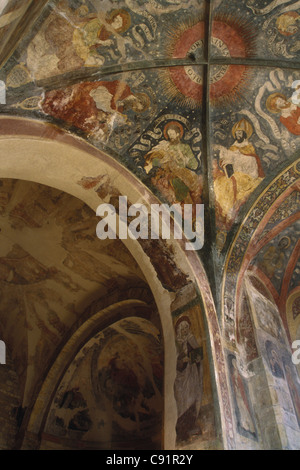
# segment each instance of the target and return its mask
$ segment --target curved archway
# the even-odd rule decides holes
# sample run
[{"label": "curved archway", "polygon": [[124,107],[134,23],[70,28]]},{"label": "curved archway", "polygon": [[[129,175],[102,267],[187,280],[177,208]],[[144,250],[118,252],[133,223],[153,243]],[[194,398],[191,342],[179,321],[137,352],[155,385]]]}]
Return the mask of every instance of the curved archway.
[{"label": "curved archway", "polygon": [[[223,333],[228,355],[236,361],[236,372],[244,382],[245,398],[241,403],[235,403],[236,427],[240,435],[251,435],[254,440],[262,439],[268,448],[286,445],[294,446],[289,434],[289,429],[285,422],[287,412],[291,413],[295,423],[299,422],[299,407],[293,396],[299,394],[297,371],[293,363],[290,338],[290,328],[292,323],[287,315],[287,302],[295,287],[292,280],[297,277],[297,261],[299,254],[299,241],[297,236],[299,223],[299,185],[300,165],[299,154],[295,159],[270,182],[249,209],[230,248],[226,263],[223,281]],[[259,376],[266,395],[265,402],[258,399],[250,401],[251,386],[255,390],[255,381]],[[267,428],[257,419],[259,429],[255,428],[253,416],[259,417],[265,413],[276,431],[272,439]],[[246,401],[249,405],[251,422],[247,421],[247,413],[241,418]],[[275,400],[268,387],[277,387],[278,395]],[[291,405],[288,411],[285,405],[288,399]],[[229,362],[230,371],[233,375],[233,368]]]},{"label": "curved archway", "polygon": [[[134,354],[137,355],[140,346],[137,341],[136,350],[132,352],[130,346],[126,345],[126,338],[132,343],[132,336],[142,333],[144,328],[139,328],[138,322],[143,319],[142,325],[147,324],[149,329],[157,334],[159,345],[158,358],[153,350],[154,359],[162,369],[155,370],[154,364],[140,364],[139,376],[144,370],[143,380],[149,380],[149,376],[156,373],[157,377],[153,378],[160,381],[160,395],[163,391],[163,381],[161,375],[163,368],[162,346],[159,341],[159,331],[151,321],[151,308],[141,300],[123,300],[99,311],[86,320],[70,337],[69,341],[63,347],[49,371],[36,399],[27,428],[26,435],[29,440],[33,441],[33,436],[39,436],[46,446],[48,441],[55,440],[59,442],[60,432],[55,436],[55,431],[63,429],[54,425],[55,419],[51,414],[51,409],[62,407],[56,407],[57,395],[61,396],[62,381],[66,382],[64,393],[67,393],[68,389],[72,388],[68,380],[69,369],[73,368],[74,373],[78,376],[77,369],[78,363],[85,359],[87,351],[97,350],[99,355],[104,342],[109,351],[107,363],[115,357],[118,351],[118,357],[125,363],[124,371],[128,373],[125,380],[129,380],[129,372],[134,377]],[[124,319],[128,323],[132,322],[135,326],[134,334],[130,333],[130,324],[127,333],[125,324],[122,340],[125,345],[127,354],[118,349],[118,337],[110,344],[113,335],[112,328],[116,337],[118,332],[117,324],[122,324]],[[91,372],[87,374],[93,385],[94,406],[101,400],[97,395],[98,387],[96,373],[92,366],[92,356],[83,367]],[[101,433],[102,441],[96,436],[100,448],[106,444],[112,445],[113,436]],[[138,393],[139,399],[143,399],[143,392],[147,395],[144,384],[135,382],[136,388],[133,392],[133,397]],[[86,384],[80,387],[80,382],[84,384],[86,380],[85,375],[81,373],[77,379],[77,387],[82,388],[81,392],[84,396],[88,388]],[[84,411],[81,406],[69,407],[76,410],[75,414],[79,412],[89,413],[89,406],[85,402]],[[155,418],[155,425],[160,424],[160,432],[162,432],[162,424],[156,411],[154,410]],[[80,443],[82,436],[82,429],[74,429],[78,431],[75,442]],[[135,445],[139,445],[140,436],[133,433],[135,440]],[[136,406],[136,414],[142,412],[141,406]],[[80,353],[83,357],[79,362],[76,358]],[[108,396],[106,402],[107,407],[111,409]],[[136,425],[136,416],[134,416],[132,424]],[[117,410],[122,414],[121,403]],[[133,425],[133,431],[138,432],[138,428]],[[157,430],[156,442],[158,440],[159,430]],[[132,365],[130,370],[126,360]],[[130,402],[130,389],[127,401]],[[146,352],[143,352],[143,357],[145,361]],[[121,367],[120,380],[122,380],[122,371]],[[97,447],[97,440],[92,444]],[[150,337],[145,332],[144,337]],[[84,448],[83,441],[80,448]],[[93,427],[98,428],[99,423]],[[135,359],[138,363],[138,355]],[[64,434],[68,434],[67,428]],[[145,440],[141,441],[145,446]],[[110,333],[105,334],[108,329]],[[116,388],[115,393],[119,393]]]},{"label": "curved archway", "polygon": [[280,223],[276,224],[271,230],[265,230],[275,212],[280,208],[284,201],[288,200],[292,193],[299,191],[299,157],[296,156],[293,162],[274,179],[251,206],[232,243],[227,256],[223,278],[222,292],[223,298],[230,299],[230,307],[228,307],[228,302],[224,302],[223,321],[224,332],[226,337],[235,337],[238,319],[236,309],[239,302],[238,300],[241,293],[241,287],[246,270],[249,268],[251,262],[263,247],[271,240],[282,233],[285,228],[292,226],[293,223],[299,219],[299,213],[293,214]]},{"label": "curved archway", "polygon": [[[94,211],[101,201],[108,202],[112,196],[126,195],[131,203],[141,202],[147,205],[157,202],[156,197],[127,170],[109,156],[78,138],[64,132],[51,125],[27,119],[3,117],[1,118],[0,139],[0,151],[1,177],[34,181],[66,192],[85,202]],[[164,414],[164,448],[174,448],[176,439],[175,428],[177,414],[173,386],[176,375],[176,350],[174,326],[180,315],[186,314],[193,309],[195,318],[203,315],[208,334],[206,346],[214,367],[217,396],[215,402],[219,404],[223,445],[229,448],[233,447],[233,430],[227,378],[221,336],[214,304],[209,285],[202,263],[196,253],[184,251],[184,240],[156,241],[145,247],[133,239],[124,240],[125,246],[135,257],[152,291],[160,316],[163,332],[165,352],[165,387],[164,394],[167,399]],[[165,269],[159,269],[163,265]]]}]

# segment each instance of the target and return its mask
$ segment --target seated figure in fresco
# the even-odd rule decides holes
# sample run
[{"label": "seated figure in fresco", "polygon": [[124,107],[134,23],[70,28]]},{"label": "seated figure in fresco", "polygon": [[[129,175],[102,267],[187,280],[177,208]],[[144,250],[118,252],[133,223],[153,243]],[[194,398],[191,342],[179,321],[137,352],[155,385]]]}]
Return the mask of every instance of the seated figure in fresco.
[{"label": "seated figure in fresco", "polygon": [[165,140],[163,140],[151,149],[145,156],[145,163],[144,167],[147,174],[153,169],[157,169],[155,176],[152,177],[152,182],[169,201],[171,203],[179,202],[180,203],[200,203],[201,185],[200,178],[195,171],[200,164],[194,155],[190,146],[181,142],[184,132],[183,127],[178,121],[171,121],[166,124],[164,131]]},{"label": "seated figure in fresco", "polygon": [[77,84],[62,90],[54,90],[46,93],[43,101],[40,106],[44,112],[54,117],[62,120],[82,130],[90,136],[96,138],[103,138],[111,132],[114,124],[123,124],[127,121],[126,111],[132,110],[136,113],[144,112],[150,106],[150,99],[145,93],[133,93],[130,87],[124,82],[117,80],[113,81],[86,82]]},{"label": "seated figure in fresco", "polygon": [[296,104],[287,99],[285,95],[276,92],[270,95],[267,99],[266,103],[266,107],[271,113],[280,114],[280,121],[288,130],[291,133],[298,136],[300,135],[300,107]]},{"label": "seated figure in fresco", "polygon": [[233,126],[232,132],[233,136],[236,140],[229,149],[219,145],[215,145],[214,149],[219,151],[219,168],[215,168],[214,181],[214,186],[218,215],[218,219],[222,220],[226,225],[230,225],[235,215],[242,204],[246,201],[248,197],[260,183],[264,176],[263,168],[254,148],[248,139],[251,137],[253,130],[251,125],[247,120],[243,118]]}]

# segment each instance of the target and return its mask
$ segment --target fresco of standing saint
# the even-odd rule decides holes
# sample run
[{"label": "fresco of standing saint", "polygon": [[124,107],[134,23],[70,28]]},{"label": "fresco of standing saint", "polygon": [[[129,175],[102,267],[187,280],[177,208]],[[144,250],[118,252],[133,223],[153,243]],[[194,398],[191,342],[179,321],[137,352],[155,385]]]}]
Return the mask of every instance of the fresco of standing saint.
[{"label": "fresco of standing saint", "polygon": [[201,434],[201,430],[199,426],[198,419],[201,405],[203,390],[203,351],[191,330],[191,324],[188,316],[183,316],[177,321],[175,329],[176,331],[177,355],[177,371],[174,385],[174,389],[177,405],[178,417],[176,427],[178,441],[186,440],[193,435]]}]

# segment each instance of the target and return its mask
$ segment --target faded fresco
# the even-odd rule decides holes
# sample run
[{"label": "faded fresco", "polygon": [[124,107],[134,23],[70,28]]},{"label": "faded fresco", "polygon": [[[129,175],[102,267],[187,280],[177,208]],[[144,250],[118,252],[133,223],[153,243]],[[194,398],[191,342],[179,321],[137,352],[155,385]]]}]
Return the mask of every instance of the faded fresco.
[{"label": "faded fresco", "polygon": [[[116,9],[113,2],[105,1],[99,10],[97,2],[69,1],[55,2],[48,10],[41,27],[22,51],[17,63],[12,59],[6,64],[7,103],[12,107],[54,122],[86,138],[95,145],[107,150],[132,171],[163,200],[170,203],[200,203],[207,200],[207,194],[203,195],[203,179],[208,172],[213,181],[211,203],[215,206],[218,250],[223,248],[228,234],[249,198],[264,185],[273,171],[294,154],[299,145],[300,133],[298,121],[300,115],[297,91],[300,77],[297,69],[277,68],[256,68],[247,64],[233,65],[226,62],[231,58],[264,58],[262,34],[267,38],[270,57],[295,59],[298,30],[297,5],[274,2],[263,8],[253,2],[229,6],[221,1],[213,1],[212,36],[209,52],[212,62],[216,58],[224,58],[224,65],[211,65],[210,76],[205,79],[202,61],[206,50],[204,18],[206,5],[200,1],[176,2],[152,1],[142,7],[141,1],[120,1]],[[209,80],[210,118],[209,134],[205,135],[203,117],[204,83]],[[129,61],[142,63],[133,71],[126,71],[126,65]],[[166,64],[166,60],[184,60],[184,65],[160,66]],[[108,72],[108,67],[113,67],[113,78]],[[206,156],[211,154],[211,162],[206,162]],[[158,68],[154,63],[163,59]],[[18,92],[22,88],[22,101]]]},{"label": "faded fresco", "polygon": [[[230,105],[230,112],[226,111],[226,107],[216,106],[211,109],[211,116],[213,121],[212,128],[213,173],[216,210],[216,225],[221,232],[230,230],[242,208],[252,195],[267,181],[275,166],[279,166],[294,155],[300,143],[300,130],[298,122],[300,114],[300,109],[293,98],[297,82],[300,77],[298,71],[291,70],[271,69],[260,70],[249,67],[241,83],[244,87],[239,93],[239,97],[232,97]],[[237,70],[238,75],[240,66],[236,66]]]},{"label": "faded fresco", "polygon": [[232,387],[235,415],[237,426],[237,430],[240,434],[249,438],[257,440],[258,438],[254,415],[251,400],[249,394],[249,390],[248,385],[239,368],[239,365],[236,357],[231,353],[228,357],[228,363],[231,387]]},{"label": "faded fresco", "polygon": [[188,52],[193,53],[197,48],[193,43],[203,38],[203,23],[198,22],[203,16],[204,6],[202,1],[193,0],[175,1],[162,1],[142,2],[138,0],[112,1],[107,0],[102,2],[91,1],[63,0],[55,3],[55,7],[44,23],[39,32],[30,43],[27,49],[26,65],[33,78],[40,80],[56,75],[78,70],[84,67],[98,68],[102,66],[124,64],[136,61],[184,57]]},{"label": "faded fresco", "polygon": [[129,317],[104,330],[88,342],[79,353],[61,381],[51,407],[45,429],[45,448],[53,446],[55,441],[57,448],[61,446],[105,449],[136,448],[160,449],[161,445],[162,414],[163,404],[162,398],[163,388],[163,350],[159,332],[151,323],[146,320]]},{"label": "faded fresco", "polygon": [[199,322],[199,306],[196,302],[194,306],[181,309],[173,313],[173,317],[176,339],[177,356],[176,369],[176,378],[174,384],[174,392],[177,408],[176,436],[178,445],[190,445],[192,444],[198,448],[204,448],[206,442],[215,438],[215,420],[213,410],[213,402],[208,360],[202,322]]},{"label": "faded fresco", "polygon": [[[185,96],[180,97],[182,103],[177,103],[168,96],[164,97],[156,97],[155,90],[162,84],[169,87],[176,99],[176,88],[172,81],[170,69],[163,68],[157,71],[125,73],[113,80],[80,83],[69,88],[47,92],[44,99],[40,103],[43,112],[61,121],[72,128],[81,130],[96,145],[101,145],[119,153],[122,161],[150,187],[168,202],[201,203],[202,199],[201,152],[201,144],[202,136],[197,117],[197,107],[200,106],[201,96],[196,94],[191,100],[191,109],[185,110]],[[178,74],[184,73],[178,67]]]},{"label": "faded fresco", "polygon": [[[142,278],[142,274],[136,275],[139,271],[135,261],[120,241],[112,240],[114,248],[109,244],[102,244],[94,236],[97,219],[93,211],[81,201],[65,193],[49,187],[19,180],[3,179],[0,183],[1,242],[0,247],[0,287],[1,293],[0,312],[11,312],[1,317],[0,325],[1,337],[5,335],[7,348],[14,351],[13,359],[20,378],[20,385],[23,392],[23,406],[27,406],[34,388],[35,381],[41,369],[46,367],[57,346],[73,324],[94,300],[117,289],[121,290],[130,280],[137,286]],[[26,373],[26,363],[30,364],[31,374]],[[16,330],[19,335],[13,335]],[[43,239],[42,247],[39,243]],[[25,325],[29,327],[28,333]]]},{"label": "faded fresco", "polygon": [[[225,16],[227,25],[223,30],[224,34],[232,31],[232,29],[239,30],[240,34],[235,34],[236,43],[234,50],[229,52],[231,57],[246,57],[245,52],[245,45],[248,49],[248,56],[264,59],[267,55],[267,59],[290,59],[294,61],[299,61],[299,2],[288,0],[271,0],[267,2],[263,2],[258,0],[248,0],[242,3],[237,0],[234,0],[229,3],[221,0],[213,0],[214,14],[214,20],[217,22]],[[228,55],[228,49],[224,46],[215,49],[214,54],[220,57]],[[223,9],[226,2],[226,14]]]},{"label": "faded fresco", "polygon": [[0,39],[1,43],[0,52],[2,52],[5,46],[12,37],[15,31],[22,20],[22,17],[32,2],[32,0],[3,0],[0,5]]},{"label": "faded fresco", "polygon": [[[123,163],[163,200],[170,203],[200,203],[207,200],[208,195],[203,193],[203,178],[210,175],[211,204],[215,207],[218,250],[222,249],[230,231],[250,197],[258,193],[275,169],[292,156],[299,146],[299,100],[297,91],[300,77],[297,69],[278,68],[256,68],[247,64],[235,65],[227,63],[230,58],[259,59],[266,57],[260,46],[267,41],[270,57],[296,60],[297,53],[298,21],[297,5],[274,2],[263,8],[254,2],[238,5],[217,1],[213,2],[212,37],[208,51],[211,56],[210,76],[205,79],[202,65],[205,49],[204,2],[147,2],[142,9],[141,1],[120,1],[116,9],[114,2],[104,1],[100,11],[96,2],[65,1],[53,3],[53,8],[48,9],[41,27],[22,51],[17,64],[12,58],[6,65],[7,104],[11,107],[53,122],[82,136],[95,145],[105,149]],[[204,82],[209,80],[210,116],[209,134],[205,135],[203,118]],[[166,60],[184,60],[184,65],[160,66],[166,64]],[[125,71],[129,61],[143,63],[132,71]],[[212,62],[217,58],[224,58],[224,64],[217,65]],[[113,67],[114,75],[110,76],[108,67]],[[22,101],[17,90],[22,87]],[[154,63],[163,59],[158,68]],[[211,155],[211,160],[206,162],[207,155]]]},{"label": "faded fresco", "polygon": [[[281,406],[279,425],[286,421],[297,437],[285,439],[289,448],[299,447],[299,384],[296,368],[287,360],[292,343],[300,334],[299,194],[300,188],[300,0],[119,0],[50,0],[32,14],[33,24],[12,47],[0,69],[0,115],[32,119],[76,137],[76,142],[86,142],[118,162],[164,204],[205,204],[205,248],[197,253],[206,271],[213,301],[209,306],[191,305],[187,294],[182,309],[171,312],[176,350],[176,370],[173,389],[176,405],[176,445],[206,447],[217,438],[210,367],[223,369],[214,386],[222,403],[229,448],[237,442],[256,448],[276,442],[270,431],[261,445],[263,398],[255,409],[253,386],[276,387],[277,403],[266,393],[269,406]],[[0,314],[0,331],[5,333],[14,356],[24,396],[23,407],[27,406],[42,364],[47,368],[71,328],[91,312],[86,310],[95,299],[128,290],[126,286],[146,285],[136,260],[119,240],[100,242],[95,236],[97,221],[91,210],[78,200],[54,189],[4,178],[0,182],[0,215],[3,222],[0,233],[0,312],[11,311],[10,317]],[[81,440],[87,448],[108,445],[118,449],[128,438],[132,444],[160,448],[162,436],[163,390],[162,342],[152,323],[134,319],[115,324],[88,342],[69,369],[56,392],[47,421],[43,445],[78,447]],[[165,243],[145,240],[139,244],[150,261],[163,288],[176,297],[177,291],[189,285],[190,277],[176,266],[173,254]],[[6,0],[0,6],[0,58],[5,55],[14,31],[18,32],[34,1]],[[78,177],[77,186],[112,202],[120,196],[117,184],[102,174],[89,172]],[[209,361],[209,346],[201,315],[209,317],[214,302],[218,321],[212,327],[215,349]],[[38,249],[38,237],[45,237],[46,250]],[[21,332],[17,340],[12,333],[15,324]],[[224,393],[229,379],[231,400]],[[273,428],[274,412],[266,428]],[[261,383],[254,382],[257,370]],[[223,361],[223,344],[228,354]]]}]

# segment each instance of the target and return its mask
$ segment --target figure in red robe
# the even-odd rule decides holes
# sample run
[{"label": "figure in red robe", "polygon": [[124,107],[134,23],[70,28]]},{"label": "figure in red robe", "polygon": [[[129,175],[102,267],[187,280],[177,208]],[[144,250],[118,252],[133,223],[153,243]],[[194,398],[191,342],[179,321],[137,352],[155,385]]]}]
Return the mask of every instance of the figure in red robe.
[{"label": "figure in red robe", "polygon": [[127,84],[118,80],[110,81],[88,82],[80,83],[64,89],[54,90],[47,92],[41,106],[42,110],[48,114],[80,129],[89,135],[94,136],[106,134],[112,127],[113,121],[120,124],[125,123],[127,119],[125,112],[132,109],[136,114],[145,111],[148,107],[150,103],[149,97],[143,93],[133,93]]},{"label": "figure in red robe", "polygon": [[266,104],[268,110],[273,113],[280,113],[280,121],[288,130],[291,134],[299,136],[300,134],[300,109],[297,104],[293,103],[286,98],[287,97],[280,93],[272,93],[268,98]]}]

